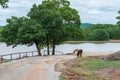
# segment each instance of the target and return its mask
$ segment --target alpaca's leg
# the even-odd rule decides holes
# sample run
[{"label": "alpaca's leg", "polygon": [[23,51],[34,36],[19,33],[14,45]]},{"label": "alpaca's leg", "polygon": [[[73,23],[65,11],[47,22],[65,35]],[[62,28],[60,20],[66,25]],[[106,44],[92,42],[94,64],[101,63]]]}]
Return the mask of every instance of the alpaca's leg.
[{"label": "alpaca's leg", "polygon": [[82,57],[82,53],[80,53],[80,57]]},{"label": "alpaca's leg", "polygon": [[77,53],[77,57],[79,57],[79,53]]}]

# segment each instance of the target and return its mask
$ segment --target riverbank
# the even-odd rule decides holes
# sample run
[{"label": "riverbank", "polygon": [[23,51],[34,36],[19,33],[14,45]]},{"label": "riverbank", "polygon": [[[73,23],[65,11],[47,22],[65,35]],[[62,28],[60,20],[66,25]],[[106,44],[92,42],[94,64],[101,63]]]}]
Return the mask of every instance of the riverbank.
[{"label": "riverbank", "polygon": [[70,44],[74,44],[87,43],[120,43],[120,40],[110,40],[108,41],[65,41],[64,44],[68,43]]},{"label": "riverbank", "polygon": [[[62,70],[60,70],[62,73],[61,77],[60,75],[60,80],[119,80],[120,78],[120,65],[119,61],[104,61],[105,56],[106,56],[113,53],[114,52],[110,52],[106,53],[105,52],[101,54],[99,53],[92,54],[88,53],[81,58],[76,58],[72,60],[70,60],[66,62],[65,63],[61,62],[63,64],[60,64],[64,66]],[[87,56],[93,56],[91,57],[85,57]],[[95,55],[95,54],[99,54],[100,55]],[[88,54],[90,55],[87,55]]]}]

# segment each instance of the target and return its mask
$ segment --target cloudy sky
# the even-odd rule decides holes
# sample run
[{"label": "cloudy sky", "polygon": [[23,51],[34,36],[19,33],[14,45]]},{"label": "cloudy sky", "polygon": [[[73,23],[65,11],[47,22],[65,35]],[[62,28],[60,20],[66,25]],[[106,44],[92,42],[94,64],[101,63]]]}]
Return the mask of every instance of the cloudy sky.
[{"label": "cloudy sky", "polygon": [[[92,23],[96,24],[99,23],[106,24],[104,23],[112,24],[116,24],[117,21],[116,18],[118,15],[117,13],[120,9],[120,0],[69,0],[71,3],[70,7],[71,6],[73,8],[77,9],[81,18],[81,22],[84,23]],[[0,25],[5,25],[6,23],[6,19],[11,17],[12,16],[18,16],[16,17],[26,16],[26,15],[34,3],[38,3],[37,4],[41,3],[42,0],[9,0],[9,7],[6,9],[2,9],[0,6]]]}]

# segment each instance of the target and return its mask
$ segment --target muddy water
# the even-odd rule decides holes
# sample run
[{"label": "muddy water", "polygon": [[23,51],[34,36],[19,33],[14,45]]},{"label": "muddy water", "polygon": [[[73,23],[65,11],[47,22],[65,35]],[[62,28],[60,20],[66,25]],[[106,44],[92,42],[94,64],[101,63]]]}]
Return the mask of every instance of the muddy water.
[{"label": "muddy water", "polygon": [[64,53],[69,53],[73,51],[74,49],[79,48],[83,49],[85,53],[86,52],[103,52],[116,51],[120,50],[120,43],[103,43],[99,44],[91,43],[83,43],[81,44],[66,44],[60,45],[56,47],[57,50],[64,51]]},{"label": "muddy water", "polygon": [[[85,53],[86,52],[103,52],[116,51],[120,50],[120,43],[103,43],[99,44],[91,43],[83,43],[79,44],[64,44],[56,46],[56,51],[61,51],[65,53],[69,53],[73,51],[74,49],[79,48],[83,49]],[[0,43],[0,55],[12,53],[21,52],[32,51],[36,51],[36,46],[35,45],[27,47],[28,46],[18,46],[14,48],[12,48],[12,46],[7,47],[5,43]],[[47,50],[46,49],[45,47],[42,51],[43,53],[43,50]]]}]

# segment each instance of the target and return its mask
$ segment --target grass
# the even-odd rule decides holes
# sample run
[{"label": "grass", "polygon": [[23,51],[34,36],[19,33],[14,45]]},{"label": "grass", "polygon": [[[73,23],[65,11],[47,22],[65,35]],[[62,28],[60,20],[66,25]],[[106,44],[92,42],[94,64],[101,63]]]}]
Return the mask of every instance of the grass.
[{"label": "grass", "polygon": [[97,60],[93,61],[89,61],[84,63],[84,67],[85,66],[91,70],[101,69],[106,68],[120,68],[120,62],[118,61],[102,61]]},{"label": "grass", "polygon": [[64,78],[60,78],[60,80],[66,80]]},{"label": "grass", "polygon": [[[78,75],[79,76],[80,75],[81,76],[80,80],[101,80],[99,79],[103,80],[102,77],[101,77],[90,70],[85,68],[86,67],[74,67],[70,69],[70,71]],[[76,80],[78,79],[73,79]]]},{"label": "grass", "polygon": [[89,76],[93,74],[92,72],[88,70],[81,67],[73,67],[75,68],[71,68],[71,71],[76,73],[79,74],[80,72],[81,75],[85,75]]},{"label": "grass", "polygon": [[[94,73],[93,69],[94,70],[106,68],[120,68],[120,62],[118,61],[105,61],[97,60],[92,58],[86,57],[82,57],[84,58],[77,58],[72,61],[72,66],[67,70],[75,74],[77,76],[73,78],[75,79],[70,79],[71,80],[106,80],[105,77],[103,77],[98,74]],[[69,80],[69,79],[70,75],[64,75],[68,77],[67,79],[62,76],[63,77],[59,80]],[[79,76],[79,79],[78,78]]]}]

